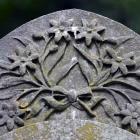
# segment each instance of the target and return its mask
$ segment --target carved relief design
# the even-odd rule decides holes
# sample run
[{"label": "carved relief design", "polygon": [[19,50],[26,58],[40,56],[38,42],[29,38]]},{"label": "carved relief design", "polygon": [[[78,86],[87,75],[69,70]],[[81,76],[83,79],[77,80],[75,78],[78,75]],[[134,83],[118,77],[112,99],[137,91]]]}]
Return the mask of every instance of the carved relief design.
[{"label": "carved relief design", "polygon": [[4,104],[3,102],[2,107],[0,111],[0,118],[1,116],[0,123],[1,127],[2,125],[6,125],[7,128],[10,132],[13,128],[14,130],[14,127],[15,125],[20,126],[24,126],[24,122],[20,117],[21,113],[19,112],[18,108],[15,104],[11,104],[9,105],[5,103]]},{"label": "carved relief design", "polygon": [[[11,87],[15,87],[18,85],[26,84],[30,86],[26,89],[18,89],[21,91],[17,96],[16,101],[20,115],[10,111],[10,114],[6,111],[2,109],[1,113],[0,124],[2,125],[6,124],[9,131],[12,130],[15,124],[23,126],[24,124],[23,120],[31,119],[43,113],[44,120],[48,119],[53,113],[63,111],[71,106],[75,107],[80,110],[84,110],[92,117],[96,117],[95,113],[99,106],[102,107],[106,116],[119,126],[125,128],[129,125],[130,129],[135,133],[138,133],[140,120],[139,119],[139,108],[138,106],[140,98],[139,94],[140,90],[139,85],[139,58],[135,56],[133,52],[125,54],[121,54],[120,44],[122,46],[125,42],[133,38],[128,36],[112,37],[105,37],[104,34],[107,29],[103,26],[99,25],[98,21],[95,19],[88,21],[85,19],[81,19],[81,26],[75,24],[73,19],[66,20],[62,19],[58,21],[54,20],[50,20],[50,28],[43,32],[33,34],[31,39],[23,37],[13,37],[13,39],[19,42],[22,46],[18,47],[13,54],[14,55],[8,57],[10,64],[5,66],[5,62],[1,62],[0,67],[4,70],[0,75],[2,77],[9,75],[10,79],[6,80],[0,84],[0,88],[5,89]],[[68,90],[58,84],[70,73],[70,72],[77,64],[80,70],[88,85],[88,86],[79,90]],[[55,68],[64,58],[67,47],[71,47],[74,49],[75,53],[71,60],[58,69],[53,78],[50,75]],[[56,54],[55,59],[52,61],[50,66],[46,68],[46,61],[51,54]],[[38,43],[38,42],[43,40],[45,45],[41,48]],[[5,96],[1,98],[4,99],[12,98],[12,96]],[[107,98],[105,94],[110,95],[113,99]],[[5,114],[7,115],[9,119],[4,118]],[[120,104],[120,98],[124,102]],[[4,105],[9,111],[8,105]],[[119,122],[117,118],[123,119]],[[96,95],[98,92],[103,94]],[[94,53],[91,48],[95,49]],[[114,109],[113,105],[117,106]]]}]

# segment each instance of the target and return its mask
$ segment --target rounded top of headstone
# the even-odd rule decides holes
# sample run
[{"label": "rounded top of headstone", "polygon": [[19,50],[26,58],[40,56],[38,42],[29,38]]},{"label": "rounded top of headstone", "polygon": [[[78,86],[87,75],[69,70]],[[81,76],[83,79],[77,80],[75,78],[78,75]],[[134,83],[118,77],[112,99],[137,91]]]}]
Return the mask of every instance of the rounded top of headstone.
[{"label": "rounded top of headstone", "polygon": [[50,121],[54,120],[59,121],[61,120],[66,121],[69,119],[94,120],[123,128],[136,134],[140,134],[140,130],[139,126],[140,122],[140,98],[139,91],[140,61],[139,57],[140,51],[140,36],[123,25],[112,20],[94,13],[76,9],[70,9],[56,12],[40,17],[25,24],[8,34],[0,40],[0,127],[0,134],[7,132],[24,125],[46,120]]}]

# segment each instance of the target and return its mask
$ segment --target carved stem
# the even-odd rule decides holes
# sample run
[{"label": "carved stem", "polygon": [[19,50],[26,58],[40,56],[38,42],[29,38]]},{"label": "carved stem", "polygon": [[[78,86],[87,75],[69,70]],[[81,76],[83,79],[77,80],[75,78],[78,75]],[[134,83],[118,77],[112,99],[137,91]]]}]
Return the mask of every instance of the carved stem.
[{"label": "carved stem", "polygon": [[123,92],[117,89],[108,87],[96,87],[91,89],[93,90],[91,91],[96,91],[101,90],[102,91],[106,91],[111,94],[113,95],[113,96],[114,98],[114,94],[112,94],[112,93],[111,90],[116,91],[118,91],[116,93],[123,95],[129,102],[133,104],[133,100],[127,95]]}]

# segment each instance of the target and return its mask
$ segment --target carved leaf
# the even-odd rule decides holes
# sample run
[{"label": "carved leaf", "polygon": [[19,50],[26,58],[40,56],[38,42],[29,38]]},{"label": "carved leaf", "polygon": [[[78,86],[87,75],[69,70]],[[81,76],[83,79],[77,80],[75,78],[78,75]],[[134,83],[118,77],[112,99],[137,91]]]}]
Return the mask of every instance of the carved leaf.
[{"label": "carved leaf", "polygon": [[4,80],[4,81],[0,83],[0,89],[4,89],[12,87],[23,84],[24,82],[22,78],[17,78],[11,77],[13,78],[8,78]]},{"label": "carved leaf", "polygon": [[43,63],[45,61],[49,54],[54,52],[58,51],[58,47],[59,49],[58,45],[54,44],[51,45],[51,46],[44,50],[44,52],[42,56],[40,56],[40,62]]},{"label": "carved leaf", "polygon": [[20,36],[16,36],[12,38],[16,40],[24,46],[26,47],[27,46],[32,42],[28,39],[24,37]]},{"label": "carved leaf", "polygon": [[24,122],[21,118],[17,117],[16,116],[14,120],[15,122],[18,126],[24,126]]},{"label": "carved leaf", "polygon": [[95,56],[92,56],[92,57],[85,51],[80,48],[80,46],[75,46],[74,44],[75,49],[79,52],[80,52],[81,55],[91,63],[92,63],[92,64],[94,67],[96,71],[98,71],[97,68],[98,68],[96,60],[97,62],[98,60],[99,59]]},{"label": "carved leaf", "polygon": [[8,131],[10,131],[14,129],[14,120],[11,118],[9,118],[6,123]]},{"label": "carved leaf", "polygon": [[94,78],[95,76],[93,71],[90,67],[88,63],[84,60],[82,59],[78,59],[79,65],[83,74],[85,77],[89,85],[93,85]]},{"label": "carved leaf", "polygon": [[112,61],[111,73],[113,74],[114,73],[119,69],[119,65],[117,63],[113,62]]},{"label": "carved leaf", "polygon": [[129,36],[121,36],[119,37],[108,37],[104,38],[104,42],[107,42],[118,45],[118,46],[133,38],[135,37]]},{"label": "carved leaf", "polygon": [[135,132],[137,132],[138,125],[137,124],[137,120],[135,119],[131,119],[130,123],[132,131]]},{"label": "carved leaf", "polygon": [[0,111],[1,118],[0,119],[0,126],[2,126],[6,123],[7,119],[7,116],[6,118],[4,114],[5,112],[4,111]]},{"label": "carved leaf", "polygon": [[39,101],[37,100],[30,106],[28,116],[27,114],[26,119],[28,119],[36,117],[38,114],[39,116],[39,114],[43,107],[41,107],[41,105]]},{"label": "carved leaf", "polygon": [[[12,37],[24,46],[24,47],[28,47],[28,51],[29,51],[33,54],[39,53],[39,46],[31,40],[28,39],[28,38],[20,36],[16,37]],[[22,49],[21,46],[20,49]]]},{"label": "carved leaf", "polygon": [[70,63],[66,64],[60,68],[59,69],[57,72],[57,74],[56,72],[53,76],[54,79],[52,79],[53,83],[55,83],[57,85],[60,81],[61,80],[66,76],[69,72],[77,63],[78,62],[76,57],[73,57]]},{"label": "carved leaf", "polygon": [[0,68],[6,70],[10,69],[9,68],[8,66],[9,64],[2,60],[0,60]]},{"label": "carved leaf", "polygon": [[51,62],[51,66],[48,68],[47,69],[46,75],[48,75],[48,72],[49,74],[56,65],[62,58],[65,52],[66,46],[66,44],[62,44],[62,45],[58,51],[56,55],[54,60]]},{"label": "carved leaf", "polygon": [[115,122],[116,122],[114,115],[115,111],[116,112],[112,106],[112,104],[111,103],[106,101],[107,102],[102,102],[103,107],[105,112],[108,116],[109,117]]},{"label": "carved leaf", "polygon": [[94,81],[94,85],[98,85],[103,82],[107,80],[108,79],[110,75],[110,71],[108,70],[104,70],[106,71],[101,71],[99,74],[99,76],[98,74]]},{"label": "carved leaf", "polygon": [[128,116],[124,118],[121,123],[122,125],[126,125],[129,124],[132,118],[131,116]]},{"label": "carved leaf", "polygon": [[136,57],[138,58],[135,58],[136,65],[136,69],[139,69],[140,67],[140,57]]},{"label": "carved leaf", "polygon": [[42,72],[41,73],[41,68],[39,69],[37,69],[34,74],[35,78],[41,83],[43,84],[41,85],[47,85],[45,81],[46,78],[47,80],[46,81],[48,82],[48,79],[47,78],[49,77],[45,77],[43,69],[42,68]]}]

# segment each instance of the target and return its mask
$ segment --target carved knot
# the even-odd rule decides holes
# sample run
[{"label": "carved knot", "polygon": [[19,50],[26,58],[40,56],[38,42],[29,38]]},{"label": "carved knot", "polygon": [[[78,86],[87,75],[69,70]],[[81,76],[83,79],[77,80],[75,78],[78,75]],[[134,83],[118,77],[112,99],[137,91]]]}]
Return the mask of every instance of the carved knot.
[{"label": "carved knot", "polygon": [[69,92],[68,97],[69,102],[72,103],[76,102],[77,100],[77,95],[75,90],[73,89],[72,88]]}]

